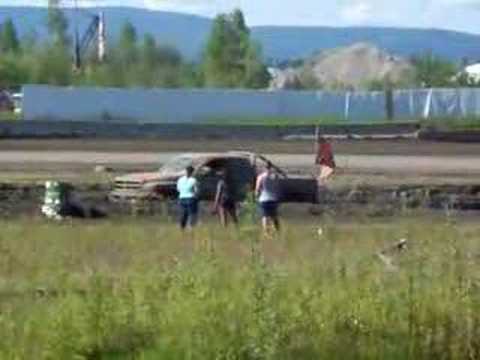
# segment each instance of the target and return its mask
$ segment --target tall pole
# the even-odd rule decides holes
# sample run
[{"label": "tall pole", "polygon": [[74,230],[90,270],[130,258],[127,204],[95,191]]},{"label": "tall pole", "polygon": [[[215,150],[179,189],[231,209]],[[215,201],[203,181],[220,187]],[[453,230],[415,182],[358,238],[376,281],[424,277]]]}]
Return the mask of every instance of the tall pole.
[{"label": "tall pole", "polygon": [[78,5],[77,0],[75,0],[74,3],[74,16],[75,30],[75,34],[74,43],[75,41],[74,48],[74,61],[75,69],[80,69],[82,64],[81,63],[80,44],[78,26]]},{"label": "tall pole", "polygon": [[106,28],[104,12],[102,10],[99,15],[98,32],[98,59],[101,63],[105,60],[106,52]]}]

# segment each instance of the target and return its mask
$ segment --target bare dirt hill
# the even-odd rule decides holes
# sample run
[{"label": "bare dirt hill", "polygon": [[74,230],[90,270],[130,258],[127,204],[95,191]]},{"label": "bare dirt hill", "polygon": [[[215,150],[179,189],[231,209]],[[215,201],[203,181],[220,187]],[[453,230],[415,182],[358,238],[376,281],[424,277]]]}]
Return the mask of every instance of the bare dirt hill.
[{"label": "bare dirt hill", "polygon": [[346,89],[350,88],[355,89],[370,88],[387,80],[394,82],[405,81],[409,76],[412,70],[412,66],[407,59],[392,55],[368,43],[358,43],[351,46],[322,52],[306,60],[302,66],[297,68],[290,68],[277,72],[271,87],[275,89],[290,88],[309,88]]}]

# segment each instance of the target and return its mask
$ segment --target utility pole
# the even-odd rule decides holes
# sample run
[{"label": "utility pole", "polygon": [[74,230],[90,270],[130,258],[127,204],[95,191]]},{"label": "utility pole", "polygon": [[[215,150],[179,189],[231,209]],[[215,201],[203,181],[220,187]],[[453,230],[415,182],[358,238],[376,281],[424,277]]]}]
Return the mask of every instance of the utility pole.
[{"label": "utility pole", "polygon": [[105,59],[106,53],[106,28],[104,12],[102,11],[99,15],[98,31],[97,50],[98,61],[102,63]]},{"label": "utility pole", "polygon": [[106,35],[106,25],[104,13],[94,14],[86,10],[82,10],[90,19],[90,23],[84,33],[80,37],[77,23],[78,23],[77,17],[80,10],[76,0],[75,3],[75,35],[74,64],[76,69],[79,70],[83,65],[83,59],[93,41],[95,44],[95,54],[97,61],[101,62],[105,61],[107,40]]},{"label": "utility pole", "polygon": [[81,65],[80,52],[80,43],[78,25],[78,5],[77,0],[75,0],[74,3],[74,20],[75,24],[74,45],[74,65],[75,69],[80,69]]}]

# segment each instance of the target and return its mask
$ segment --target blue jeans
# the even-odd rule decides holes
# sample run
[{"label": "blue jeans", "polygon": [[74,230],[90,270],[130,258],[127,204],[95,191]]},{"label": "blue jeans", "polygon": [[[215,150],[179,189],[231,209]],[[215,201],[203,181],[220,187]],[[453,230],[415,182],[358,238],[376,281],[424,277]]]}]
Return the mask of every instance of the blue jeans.
[{"label": "blue jeans", "polygon": [[180,225],[183,230],[189,225],[191,227],[195,226],[197,220],[198,212],[198,200],[195,198],[188,198],[186,199],[180,199],[181,212]]}]

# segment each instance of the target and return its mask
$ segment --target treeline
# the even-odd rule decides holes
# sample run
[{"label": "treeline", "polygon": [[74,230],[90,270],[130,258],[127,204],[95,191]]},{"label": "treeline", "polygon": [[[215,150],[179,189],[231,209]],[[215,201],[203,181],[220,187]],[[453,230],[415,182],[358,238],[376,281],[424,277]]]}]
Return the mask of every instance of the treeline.
[{"label": "treeline", "polygon": [[387,88],[397,89],[406,88],[446,88],[469,87],[479,87],[480,84],[477,79],[467,74],[464,69],[467,61],[462,64],[457,64],[434,55],[429,52],[417,56],[413,56],[409,59],[412,66],[410,70],[405,72],[403,78],[397,81],[392,81],[387,77],[383,79],[369,82],[365,87],[369,90],[381,90]]},{"label": "treeline", "polygon": [[283,79],[285,88],[300,90],[315,90],[344,91],[364,90],[369,91],[382,91],[390,89],[437,88],[480,87],[480,81],[474,76],[468,74],[465,70],[468,60],[463,58],[462,63],[455,63],[435,55],[429,52],[410,57],[406,63],[408,66],[396,74],[388,73],[382,77],[372,79],[368,79],[355,86],[350,82],[334,82],[322,83],[318,78],[312,65],[303,59],[296,59],[274,64],[284,75]]},{"label": "treeline", "polygon": [[220,15],[215,19],[210,37],[202,55],[201,61],[194,63],[187,62],[175,47],[157,43],[153,35],[147,34],[140,39],[135,28],[129,21],[125,23],[120,34],[114,43],[109,42],[105,61],[99,62],[93,49],[86,56],[80,69],[75,68],[73,59],[74,43],[69,31],[70,25],[55,0],[50,0],[50,6],[45,24],[49,35],[48,40],[39,42],[33,34],[27,35],[20,39],[13,20],[9,19],[0,25],[0,88],[17,88],[24,84],[82,85],[122,87],[164,87],[168,88],[189,87],[266,88],[270,80],[267,68],[262,61],[261,46],[252,40],[242,12],[238,9],[229,14]]}]

